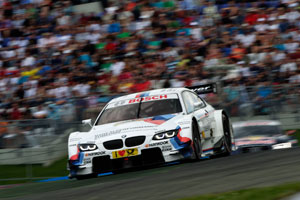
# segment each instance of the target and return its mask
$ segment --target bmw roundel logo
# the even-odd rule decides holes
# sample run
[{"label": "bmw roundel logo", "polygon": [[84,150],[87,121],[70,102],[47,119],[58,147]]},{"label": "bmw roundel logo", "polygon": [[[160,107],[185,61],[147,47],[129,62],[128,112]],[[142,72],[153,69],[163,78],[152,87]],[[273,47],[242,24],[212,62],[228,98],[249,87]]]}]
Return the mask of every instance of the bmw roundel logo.
[{"label": "bmw roundel logo", "polygon": [[126,135],[122,135],[121,138],[126,138],[128,136]]}]

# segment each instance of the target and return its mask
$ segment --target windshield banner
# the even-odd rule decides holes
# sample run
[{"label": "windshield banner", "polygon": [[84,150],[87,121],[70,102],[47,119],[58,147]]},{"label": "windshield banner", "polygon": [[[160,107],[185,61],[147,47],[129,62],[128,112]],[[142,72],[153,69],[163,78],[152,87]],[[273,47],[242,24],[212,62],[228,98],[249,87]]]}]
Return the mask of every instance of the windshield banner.
[{"label": "windshield banner", "polygon": [[106,109],[107,109],[124,105],[129,104],[139,103],[140,101],[144,102],[160,100],[169,99],[178,99],[178,95],[176,94],[163,94],[159,95],[155,95],[149,96],[138,97],[130,99],[125,100],[121,100],[117,102],[110,103],[107,107]]}]

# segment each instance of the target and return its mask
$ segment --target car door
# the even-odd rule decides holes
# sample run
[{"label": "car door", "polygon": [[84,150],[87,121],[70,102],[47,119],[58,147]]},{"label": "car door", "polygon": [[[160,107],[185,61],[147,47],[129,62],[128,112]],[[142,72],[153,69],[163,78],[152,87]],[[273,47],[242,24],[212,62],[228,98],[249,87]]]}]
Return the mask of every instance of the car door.
[{"label": "car door", "polygon": [[199,130],[202,136],[202,138],[207,139],[209,139],[211,136],[210,131],[211,133],[211,126],[209,112],[207,111],[205,102],[194,93],[189,91],[184,91],[183,94],[183,98],[187,113],[188,114],[192,114],[196,119],[198,123],[200,129]]}]

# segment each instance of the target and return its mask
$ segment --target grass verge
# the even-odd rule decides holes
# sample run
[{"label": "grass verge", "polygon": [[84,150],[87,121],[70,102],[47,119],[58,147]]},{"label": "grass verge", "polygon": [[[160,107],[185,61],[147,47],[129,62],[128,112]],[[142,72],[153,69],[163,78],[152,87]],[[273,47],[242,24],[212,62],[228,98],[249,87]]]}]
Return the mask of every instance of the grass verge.
[{"label": "grass verge", "polygon": [[[42,177],[50,177],[67,176],[68,172],[66,168],[67,161],[67,157],[65,157],[46,167],[36,164],[31,166],[29,165],[0,165],[0,175],[1,179],[9,179],[14,178],[15,180],[8,180],[6,181],[0,180],[0,185],[13,184],[31,182],[36,181],[36,179],[31,179],[30,178]],[[18,179],[22,179],[24,180],[17,180]],[[26,178],[28,178],[30,179],[25,179]]]},{"label": "grass verge", "polygon": [[294,194],[298,192],[300,192],[300,183],[289,183],[291,184],[287,184],[271,187],[257,188],[251,189],[247,189],[219,194],[215,194],[205,195],[195,197],[179,199],[182,200],[255,200],[277,200]]},{"label": "grass verge", "polygon": [[300,130],[298,130],[300,129],[296,130],[295,137],[297,138],[299,146],[300,146]]}]

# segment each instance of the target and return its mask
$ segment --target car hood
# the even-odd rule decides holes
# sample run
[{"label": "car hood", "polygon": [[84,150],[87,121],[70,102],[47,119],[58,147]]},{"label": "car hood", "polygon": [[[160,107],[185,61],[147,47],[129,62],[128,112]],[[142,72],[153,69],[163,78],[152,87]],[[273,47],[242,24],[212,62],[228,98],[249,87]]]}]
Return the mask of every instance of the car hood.
[{"label": "car hood", "polygon": [[170,114],[166,115],[162,115],[148,118],[142,118],[131,120],[123,121],[112,123],[102,125],[94,126],[88,134],[88,140],[92,140],[97,143],[115,139],[120,139],[125,137],[129,137],[141,135],[152,135],[159,131],[167,130],[171,130],[176,128],[177,124],[176,122],[180,114]]},{"label": "car hood", "polygon": [[235,140],[236,146],[243,146],[260,145],[272,145],[278,142],[276,137],[260,136],[247,136],[249,137],[244,137],[236,139]]}]

